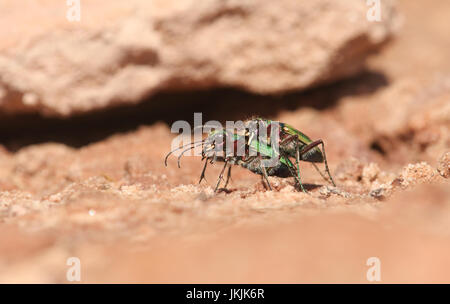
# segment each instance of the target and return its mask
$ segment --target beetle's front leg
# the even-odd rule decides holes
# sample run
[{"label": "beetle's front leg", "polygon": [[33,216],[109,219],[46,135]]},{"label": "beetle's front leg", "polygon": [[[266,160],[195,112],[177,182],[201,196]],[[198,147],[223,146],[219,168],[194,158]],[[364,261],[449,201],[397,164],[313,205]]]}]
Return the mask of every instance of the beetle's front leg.
[{"label": "beetle's front leg", "polygon": [[263,158],[259,157],[260,159],[260,168],[263,174],[263,176],[267,184],[270,191],[272,191],[272,188],[268,179],[268,177],[266,169],[261,163],[262,159]]},{"label": "beetle's front leg", "polygon": [[227,186],[231,177],[231,171],[232,165],[229,165],[227,175],[226,181],[224,186],[225,190]]},{"label": "beetle's front leg", "polygon": [[221,180],[223,180],[223,174],[228,164],[228,160],[225,160],[225,163],[219,176],[214,192],[217,192],[218,188],[220,184]]}]

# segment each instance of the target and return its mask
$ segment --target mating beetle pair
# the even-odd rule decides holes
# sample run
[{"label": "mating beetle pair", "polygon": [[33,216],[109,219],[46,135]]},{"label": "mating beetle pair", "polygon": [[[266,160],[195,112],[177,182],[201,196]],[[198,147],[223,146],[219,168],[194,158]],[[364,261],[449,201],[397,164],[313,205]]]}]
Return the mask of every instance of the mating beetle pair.
[{"label": "mating beetle pair", "polygon": [[[178,166],[180,166],[180,159],[184,153],[198,146],[202,146],[202,160],[205,160],[199,183],[203,180],[208,162],[213,163],[217,161],[224,163],[215,188],[217,192],[227,166],[228,168],[227,176],[224,187],[225,190],[230,178],[232,165],[238,165],[262,176],[270,190],[272,189],[267,176],[275,176],[283,178],[294,177],[301,190],[307,192],[301,181],[299,162],[303,161],[311,163],[324,179],[328,181],[327,177],[319,170],[315,163],[324,163],[330,182],[335,186],[334,182],[329,170],[324,148],[324,144],[322,140],[313,141],[306,135],[287,124],[259,118],[255,118],[245,122],[244,132],[237,132],[224,129],[211,131],[204,140],[185,145],[168,153],[164,160],[167,167],[167,158],[177,150],[186,148],[178,158]],[[240,155],[235,152],[239,142],[244,142],[244,151]],[[272,136],[272,129],[276,131],[275,142]],[[289,158],[295,158],[295,166]],[[270,163],[275,157],[278,161]],[[227,150],[226,144],[231,145]],[[270,136],[263,136],[270,133]]]}]

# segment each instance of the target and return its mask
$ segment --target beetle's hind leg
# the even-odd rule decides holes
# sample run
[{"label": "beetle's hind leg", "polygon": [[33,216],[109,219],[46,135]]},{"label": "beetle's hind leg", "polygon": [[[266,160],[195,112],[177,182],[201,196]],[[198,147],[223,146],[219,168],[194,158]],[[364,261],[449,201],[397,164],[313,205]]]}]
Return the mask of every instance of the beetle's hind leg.
[{"label": "beetle's hind leg", "polygon": [[[302,149],[301,154],[302,154],[306,153],[314,148],[319,145],[321,145],[322,149],[323,156],[325,167],[325,169],[328,175],[333,186],[336,187],[336,185],[332,177],[328,166],[325,150],[323,141],[320,139],[309,144]],[[313,164],[316,169],[324,179],[328,181],[323,175],[315,164],[313,162]]]},{"label": "beetle's hind leg", "polygon": [[336,187],[336,185],[331,175],[328,165],[326,156],[325,151],[324,144],[322,140],[321,139],[322,152],[323,152],[325,168],[327,173],[328,173],[328,175],[333,186]]},{"label": "beetle's hind leg", "polygon": [[265,167],[261,165],[261,160],[262,160],[260,156],[260,168],[262,173],[263,181],[264,184],[264,179],[270,191],[272,191],[272,188],[269,181],[267,172]]}]

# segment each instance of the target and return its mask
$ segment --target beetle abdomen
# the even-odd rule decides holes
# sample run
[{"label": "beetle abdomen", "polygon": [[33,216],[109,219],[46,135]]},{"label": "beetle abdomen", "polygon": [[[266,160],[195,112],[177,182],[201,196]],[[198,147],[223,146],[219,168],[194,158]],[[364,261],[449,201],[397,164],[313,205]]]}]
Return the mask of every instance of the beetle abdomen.
[{"label": "beetle abdomen", "polygon": [[303,154],[301,154],[301,160],[309,162],[320,163],[321,163],[325,160],[324,159],[323,155],[320,149],[316,147],[317,148],[312,149],[309,151]]},{"label": "beetle abdomen", "polygon": [[[271,167],[266,167],[265,169],[268,176],[274,176],[282,178],[287,178],[292,176],[292,174],[288,167],[284,164],[280,162],[275,166]],[[256,174],[261,175],[263,175],[261,160],[256,157],[247,161],[240,160],[236,162],[236,163],[245,168]]]}]

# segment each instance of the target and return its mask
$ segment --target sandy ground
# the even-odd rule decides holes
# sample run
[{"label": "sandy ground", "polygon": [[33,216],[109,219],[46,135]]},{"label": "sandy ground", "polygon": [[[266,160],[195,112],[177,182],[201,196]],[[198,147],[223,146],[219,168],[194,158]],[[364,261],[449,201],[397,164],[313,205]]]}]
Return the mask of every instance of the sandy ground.
[{"label": "sandy ground", "polygon": [[[449,1],[435,1],[431,7],[424,1],[398,1],[405,18],[403,30],[391,45],[371,60],[368,71],[356,78],[306,92],[277,97],[255,96],[229,90],[160,97],[163,101],[186,97],[208,101],[173,111],[166,110],[158,123],[158,114],[150,114],[155,123],[131,123],[121,132],[107,126],[98,137],[71,130],[68,134],[36,140],[34,134],[20,138],[6,137],[0,149],[0,274],[0,282],[50,282],[67,283],[67,258],[78,257],[81,263],[81,282],[219,283],[367,283],[368,259],[376,256],[381,263],[381,283],[450,282],[450,190],[448,178],[450,174],[450,40],[447,29],[450,7]],[[256,113],[291,124],[314,138],[322,138],[325,142],[331,171],[337,182],[337,189],[327,185],[308,163],[302,165],[303,178],[311,195],[295,191],[292,179],[269,178],[275,191],[266,191],[259,177],[238,167],[233,169],[230,193],[213,193],[213,186],[222,166],[214,165],[208,168],[205,182],[197,185],[202,165],[198,157],[185,157],[179,170],[173,157],[165,168],[163,161],[174,135],[170,133],[170,121],[191,118],[198,109],[205,109],[205,119],[242,119]]]}]

